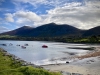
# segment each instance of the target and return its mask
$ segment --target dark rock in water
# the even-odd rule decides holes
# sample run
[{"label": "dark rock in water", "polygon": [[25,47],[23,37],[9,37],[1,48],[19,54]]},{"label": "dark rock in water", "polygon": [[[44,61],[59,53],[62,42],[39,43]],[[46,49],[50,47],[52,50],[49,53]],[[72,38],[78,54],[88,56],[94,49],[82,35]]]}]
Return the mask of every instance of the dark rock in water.
[{"label": "dark rock in water", "polygon": [[69,63],[69,61],[66,61],[66,63]]},{"label": "dark rock in water", "polygon": [[26,49],[26,47],[25,46],[21,46],[22,49]]},{"label": "dark rock in water", "polygon": [[8,46],[5,44],[0,44],[3,46]]},{"label": "dark rock in water", "polygon": [[94,62],[94,60],[89,60],[92,62]]},{"label": "dark rock in water", "polygon": [[72,75],[84,75],[82,74],[76,73],[72,73]]},{"label": "dark rock in water", "polygon": [[73,73],[61,71],[62,75],[82,75],[84,74],[74,73]]},{"label": "dark rock in water", "polygon": [[68,53],[71,55],[75,55],[75,53]]},{"label": "dark rock in water", "polygon": [[61,71],[62,75],[73,75],[69,72],[67,72]]},{"label": "dark rock in water", "polygon": [[28,46],[28,44],[23,45],[26,46]]}]

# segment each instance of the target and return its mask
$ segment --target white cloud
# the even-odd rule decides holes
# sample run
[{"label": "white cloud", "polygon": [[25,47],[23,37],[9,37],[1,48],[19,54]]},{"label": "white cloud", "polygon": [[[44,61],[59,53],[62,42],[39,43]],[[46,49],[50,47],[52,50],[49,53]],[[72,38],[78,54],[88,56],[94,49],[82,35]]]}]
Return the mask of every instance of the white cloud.
[{"label": "white cloud", "polygon": [[22,26],[27,25],[34,26],[35,28],[34,22],[40,22],[41,21],[41,17],[35,13],[31,11],[18,11],[12,14],[14,19],[16,20],[14,21],[18,24],[16,25]]},{"label": "white cloud", "polygon": [[9,29],[3,26],[0,26],[0,33],[2,33],[8,31],[9,31]]},{"label": "white cloud", "polygon": [[34,12],[28,11],[19,11],[17,12],[13,15],[19,18],[25,19],[31,21],[40,21],[41,19],[41,17],[40,17],[36,14]]},{"label": "white cloud", "polygon": [[15,22],[19,25],[29,25],[37,27],[38,26],[49,23],[54,22],[58,24],[68,24],[76,27],[82,29],[87,29],[100,25],[100,0],[85,0],[82,2],[78,2],[77,0],[73,0],[73,2],[69,2],[71,3],[67,2],[71,0],[13,0],[17,5],[18,1],[20,3],[26,3],[26,4],[28,3],[32,5],[37,7],[42,4],[44,5],[51,6],[55,6],[51,9],[50,10],[46,10],[47,12],[47,14],[44,14],[38,15],[34,12],[23,9],[12,14],[6,14],[6,20],[10,22],[14,22],[15,19]]},{"label": "white cloud", "polygon": [[65,6],[61,7],[57,7],[53,9],[47,11],[48,14],[46,15],[40,15],[44,18],[39,22],[37,23],[35,22],[36,25],[40,24],[39,25],[47,23],[54,22],[60,24],[58,23],[63,24],[69,24],[81,29],[87,29],[100,25],[100,0],[86,0],[85,3],[85,4],[77,2],[69,3],[65,4]]},{"label": "white cloud", "polygon": [[13,15],[9,13],[5,14],[5,17],[6,15],[5,20],[9,22],[14,22]]},{"label": "white cloud", "polygon": [[34,22],[38,22],[41,21],[41,17],[33,12],[29,11],[18,11],[12,14],[10,13],[5,14],[5,20],[8,22],[13,22],[14,24],[14,22],[18,25],[22,26],[27,25],[34,26]]}]

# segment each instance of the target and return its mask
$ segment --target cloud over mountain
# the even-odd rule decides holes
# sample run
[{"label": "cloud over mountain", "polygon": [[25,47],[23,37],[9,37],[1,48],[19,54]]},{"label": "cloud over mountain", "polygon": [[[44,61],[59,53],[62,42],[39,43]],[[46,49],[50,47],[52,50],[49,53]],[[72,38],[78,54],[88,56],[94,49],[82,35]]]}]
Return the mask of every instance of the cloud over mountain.
[{"label": "cloud over mountain", "polygon": [[[56,7],[49,10],[46,10],[47,14],[42,14],[40,15],[41,19],[41,20],[37,22],[35,20],[34,24],[38,26],[39,25],[45,24],[48,23],[54,22],[60,24],[58,23],[63,24],[68,24],[72,25],[81,29],[87,29],[97,26],[100,24],[100,12],[99,14],[100,10],[100,1],[98,0],[85,0],[81,2],[78,2],[77,0],[73,2],[69,3],[68,2],[67,4],[68,0],[64,1],[66,0],[58,1],[60,0],[54,0],[56,1],[52,0],[48,1],[50,0],[40,0],[36,1],[32,0],[24,0],[26,1],[20,0],[21,1],[17,0],[17,2],[29,3],[33,5],[34,6],[36,4],[41,4],[39,5],[43,4],[45,5],[49,3],[49,5],[53,6],[54,4],[55,6]],[[58,2],[58,7],[57,5]],[[88,28],[87,27],[88,25]]]},{"label": "cloud over mountain", "polygon": [[77,3],[73,2],[74,3],[67,3],[65,6],[61,7],[57,7],[53,9],[47,11],[48,13],[49,14],[45,15],[46,17],[45,19],[47,23],[48,20],[48,22],[52,22],[64,24],[68,24],[72,25],[81,29],[88,29],[99,25],[100,23],[100,12],[99,14],[100,10],[100,4],[99,6],[100,2],[100,1],[96,0],[94,1],[90,0],[92,1],[86,1],[84,4],[82,3],[75,2]]},{"label": "cloud over mountain", "polygon": [[[0,23],[1,27],[3,25],[6,27],[8,27],[8,23],[14,27],[19,27],[27,25],[35,27],[45,24],[49,23],[54,22],[58,24],[68,24],[81,29],[89,29],[100,25],[100,0],[9,0],[11,1],[5,0],[0,0],[0,7],[1,5],[0,10],[1,10],[0,15],[1,13],[0,18],[4,19],[1,21],[6,20],[6,22],[2,22]],[[2,9],[6,9],[6,11],[4,10]]]}]

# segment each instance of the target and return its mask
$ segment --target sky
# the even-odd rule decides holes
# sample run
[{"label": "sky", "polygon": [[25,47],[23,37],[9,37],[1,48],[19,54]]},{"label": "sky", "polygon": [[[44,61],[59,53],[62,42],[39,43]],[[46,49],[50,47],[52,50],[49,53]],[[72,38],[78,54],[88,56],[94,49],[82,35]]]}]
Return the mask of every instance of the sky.
[{"label": "sky", "polygon": [[45,24],[52,23],[52,22],[58,24],[67,24],[75,27],[81,29],[89,29],[98,26],[100,26],[100,0],[0,0],[0,33],[5,32],[16,29],[20,27],[25,26],[37,27]]}]

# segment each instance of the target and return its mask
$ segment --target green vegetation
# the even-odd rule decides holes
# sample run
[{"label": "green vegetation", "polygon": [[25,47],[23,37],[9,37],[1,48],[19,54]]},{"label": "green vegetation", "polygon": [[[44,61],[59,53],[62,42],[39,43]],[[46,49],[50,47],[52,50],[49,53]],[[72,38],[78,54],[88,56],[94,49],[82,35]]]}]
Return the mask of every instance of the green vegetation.
[{"label": "green vegetation", "polygon": [[41,68],[34,68],[30,66],[21,66],[21,62],[17,62],[15,63],[14,59],[13,61],[11,56],[4,55],[4,51],[3,53],[0,49],[0,75],[62,75],[60,73],[56,72],[50,72],[45,70]]},{"label": "green vegetation", "polygon": [[0,40],[21,40],[34,41],[55,41],[59,42],[72,43],[100,43],[100,36],[99,35],[97,36],[81,37],[68,36],[54,37],[27,37],[13,36],[5,35],[1,35],[0,38]]}]

